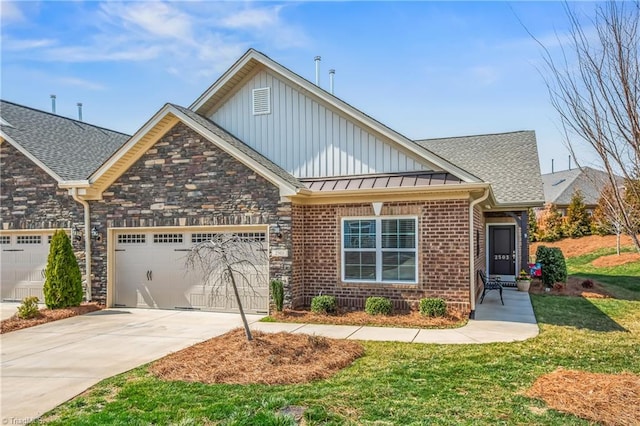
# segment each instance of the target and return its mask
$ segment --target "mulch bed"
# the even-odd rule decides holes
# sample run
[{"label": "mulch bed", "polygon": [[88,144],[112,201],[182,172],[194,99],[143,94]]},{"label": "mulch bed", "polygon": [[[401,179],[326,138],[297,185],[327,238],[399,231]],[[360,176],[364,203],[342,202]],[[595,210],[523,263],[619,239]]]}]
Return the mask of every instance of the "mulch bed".
[{"label": "mulch bed", "polygon": [[31,319],[23,319],[19,318],[15,315],[7,319],[1,321],[0,326],[0,334],[6,333],[42,324],[79,315],[81,315],[103,309],[102,306],[95,303],[86,303],[77,307],[73,307],[53,310],[44,308],[39,310],[39,316]]},{"label": "mulch bed", "polygon": [[388,316],[384,315],[370,315],[363,311],[353,311],[341,310],[336,314],[331,315],[314,313],[306,310],[292,310],[286,309],[282,312],[276,312],[272,313],[271,318],[278,322],[319,324],[354,325],[361,326],[376,326],[398,327],[409,328],[450,328],[462,326],[467,322],[459,312],[449,311],[445,317],[439,317],[431,318],[423,316],[417,311],[413,311],[393,314]]},{"label": "mulch bed", "polygon": [[539,377],[526,393],[527,396],[544,400],[549,407],[559,411],[569,413],[582,418],[607,425],[640,425],[640,376],[629,373],[617,374],[602,374],[558,369],[551,373]]},{"label": "mulch bed", "polygon": [[634,252],[626,252],[619,255],[615,254],[606,256],[602,256],[596,259],[591,262],[592,265],[599,268],[606,267],[612,267],[634,262],[640,262],[640,253]]},{"label": "mulch bed", "polygon": [[355,341],[338,340],[312,335],[284,333],[268,333],[253,331],[253,341],[247,341],[244,329],[238,328],[226,334],[195,345],[167,356],[153,363],[148,370],[157,377],[165,380],[210,383],[245,384],[285,384],[304,383],[329,377],[364,354],[363,346]]},{"label": "mulch bed", "polygon": [[569,276],[566,283],[558,283],[548,292],[545,291],[545,287],[539,279],[533,279],[528,293],[539,294],[545,294],[565,296],[572,296],[588,298],[609,298],[613,297],[600,283],[592,279],[593,287],[589,288],[585,288],[581,285],[585,280],[584,278]]}]

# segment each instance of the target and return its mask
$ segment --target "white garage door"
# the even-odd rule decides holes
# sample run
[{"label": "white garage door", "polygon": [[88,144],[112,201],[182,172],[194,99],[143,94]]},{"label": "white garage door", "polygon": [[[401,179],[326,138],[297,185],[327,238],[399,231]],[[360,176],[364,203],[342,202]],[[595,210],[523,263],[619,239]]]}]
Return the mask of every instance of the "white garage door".
[{"label": "white garage door", "polygon": [[[222,279],[220,271],[206,279],[201,268],[189,269],[186,264],[186,258],[194,244],[211,239],[213,233],[175,231],[167,232],[123,232],[115,234],[115,273],[114,306],[171,309],[192,309],[223,312],[237,312],[238,308],[232,287]],[[252,233],[238,233],[253,250],[262,253],[263,263],[256,265],[258,269],[244,267],[243,274],[247,279],[237,280],[242,306],[247,313],[267,313],[269,300],[268,279],[268,260],[266,254],[266,234]]]},{"label": "white garage door", "polygon": [[37,296],[42,303],[44,301],[43,288],[45,279],[44,272],[47,262],[51,232],[36,232],[38,233],[16,235],[10,234],[0,235],[1,261],[0,284],[2,301],[19,301],[29,296]]}]

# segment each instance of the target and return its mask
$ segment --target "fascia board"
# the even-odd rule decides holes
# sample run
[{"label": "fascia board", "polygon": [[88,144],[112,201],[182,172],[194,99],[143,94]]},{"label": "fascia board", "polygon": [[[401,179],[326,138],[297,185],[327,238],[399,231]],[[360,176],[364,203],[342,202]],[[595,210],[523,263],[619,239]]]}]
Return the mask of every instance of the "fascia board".
[{"label": "fascia board", "polygon": [[454,174],[466,182],[471,183],[483,182],[479,178],[425,149],[404,136],[383,125],[352,106],[323,90],[317,86],[255,50],[250,50],[228,70],[202,95],[188,108],[195,111],[200,108],[243,67],[251,60],[255,60],[286,79],[294,83],[302,89],[312,94],[333,108],[341,111],[355,120],[374,130],[379,134],[395,142],[421,159],[436,167]]},{"label": "fascia board", "polygon": [[171,107],[169,104],[166,104],[148,121],[117,151],[97,170],[89,177],[89,181],[93,183],[99,179],[104,173],[112,167],[133,147],[152,129],[163,119],[164,119]]}]

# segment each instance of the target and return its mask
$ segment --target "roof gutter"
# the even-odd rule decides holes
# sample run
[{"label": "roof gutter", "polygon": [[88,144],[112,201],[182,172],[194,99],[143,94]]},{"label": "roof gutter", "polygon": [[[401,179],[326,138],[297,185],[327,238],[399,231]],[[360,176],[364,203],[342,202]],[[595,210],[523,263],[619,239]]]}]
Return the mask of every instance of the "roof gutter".
[{"label": "roof gutter", "polygon": [[470,289],[470,305],[471,307],[470,318],[474,318],[475,314],[476,299],[475,272],[474,238],[474,207],[487,199],[491,193],[490,188],[487,188],[481,197],[471,202],[469,206],[469,263],[470,283],[469,281]]},{"label": "roof gutter", "polygon": [[92,284],[91,257],[91,243],[90,220],[90,207],[88,202],[79,198],[78,193],[78,187],[74,187],[69,189],[73,198],[73,199],[84,207],[84,222],[85,254],[85,276],[86,288],[85,297],[86,301],[92,301],[92,294],[91,290]]}]

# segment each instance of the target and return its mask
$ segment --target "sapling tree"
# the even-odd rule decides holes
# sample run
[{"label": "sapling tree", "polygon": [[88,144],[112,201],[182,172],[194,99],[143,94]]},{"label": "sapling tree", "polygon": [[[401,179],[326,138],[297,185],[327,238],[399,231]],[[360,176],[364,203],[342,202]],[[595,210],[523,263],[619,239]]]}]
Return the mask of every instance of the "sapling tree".
[{"label": "sapling tree", "polygon": [[239,284],[246,284],[245,288],[249,288],[252,292],[258,293],[252,286],[251,275],[256,276],[262,281],[266,281],[268,277],[264,277],[259,265],[263,265],[268,261],[266,251],[263,250],[261,241],[232,233],[215,234],[209,239],[193,246],[186,259],[187,268],[192,270],[199,269],[203,272],[205,282],[212,287],[212,291],[221,290],[228,286],[232,287],[237,305],[242,319],[247,339],[251,341],[253,337],[246,318],[239,291]]}]

